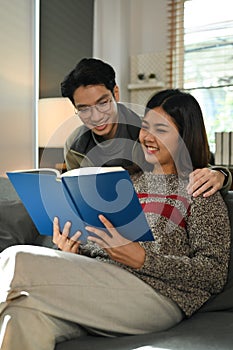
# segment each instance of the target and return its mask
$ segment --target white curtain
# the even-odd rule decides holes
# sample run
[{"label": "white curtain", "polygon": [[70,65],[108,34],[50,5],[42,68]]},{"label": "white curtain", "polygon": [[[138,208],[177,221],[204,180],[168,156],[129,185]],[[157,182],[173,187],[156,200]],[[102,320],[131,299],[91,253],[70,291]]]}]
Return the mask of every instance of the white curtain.
[{"label": "white curtain", "polygon": [[127,102],[128,98],[128,92],[127,87],[129,80],[129,52],[130,30],[130,0],[95,0],[94,14],[93,57],[101,59],[112,65],[116,72],[116,78],[117,82],[120,87],[120,92],[121,94],[120,99]]}]

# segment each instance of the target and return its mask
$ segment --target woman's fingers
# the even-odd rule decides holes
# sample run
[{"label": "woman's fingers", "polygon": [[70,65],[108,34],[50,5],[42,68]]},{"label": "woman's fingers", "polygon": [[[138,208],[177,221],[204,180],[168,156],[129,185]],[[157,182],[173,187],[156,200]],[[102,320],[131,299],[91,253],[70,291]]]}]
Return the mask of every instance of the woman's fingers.
[{"label": "woman's fingers", "polygon": [[55,216],[53,223],[53,241],[57,246],[59,249],[63,251],[77,253],[79,249],[80,242],[79,239],[81,235],[81,231],[77,231],[72,237],[69,237],[71,225],[71,222],[66,222],[61,234],[60,230],[59,219]]}]

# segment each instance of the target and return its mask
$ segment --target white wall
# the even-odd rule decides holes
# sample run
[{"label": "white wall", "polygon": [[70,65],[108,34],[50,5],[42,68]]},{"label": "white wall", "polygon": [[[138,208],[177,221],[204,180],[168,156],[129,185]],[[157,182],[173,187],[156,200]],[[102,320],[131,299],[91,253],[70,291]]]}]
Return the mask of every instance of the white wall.
[{"label": "white wall", "polygon": [[1,49],[0,62],[0,125],[1,130],[0,145],[0,175],[4,175],[7,170],[31,168],[35,166],[35,101],[34,64],[35,59],[34,54],[34,47],[35,43],[34,38],[34,0],[1,0],[0,21],[0,45]]},{"label": "white wall", "polygon": [[117,81],[120,87],[122,101],[129,101],[129,94],[127,88],[130,78],[130,71],[129,60],[130,56],[143,53],[151,53],[165,51],[167,46],[166,31],[167,27],[166,14],[166,0],[95,0],[95,4],[93,56],[104,60],[108,62],[115,68],[117,75]]}]

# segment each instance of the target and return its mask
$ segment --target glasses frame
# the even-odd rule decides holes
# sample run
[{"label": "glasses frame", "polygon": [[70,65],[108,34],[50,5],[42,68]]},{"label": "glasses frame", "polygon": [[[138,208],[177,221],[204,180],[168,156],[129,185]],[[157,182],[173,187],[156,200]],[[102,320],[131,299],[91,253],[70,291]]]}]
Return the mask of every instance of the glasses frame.
[{"label": "glasses frame", "polygon": [[86,106],[79,110],[78,107],[75,106],[75,114],[76,114],[82,119],[89,119],[92,115],[92,111],[94,107],[99,113],[105,113],[111,110],[111,103],[113,102],[113,98],[112,97],[108,97],[110,98],[107,98],[102,101],[101,101],[96,104],[88,106]]}]

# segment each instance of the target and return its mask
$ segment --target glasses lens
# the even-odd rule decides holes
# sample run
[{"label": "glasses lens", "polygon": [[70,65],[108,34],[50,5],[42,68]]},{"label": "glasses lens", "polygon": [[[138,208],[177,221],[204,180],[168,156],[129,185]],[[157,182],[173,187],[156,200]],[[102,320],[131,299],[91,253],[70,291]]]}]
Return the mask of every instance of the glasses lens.
[{"label": "glasses lens", "polygon": [[91,114],[91,107],[86,107],[88,108],[78,110],[77,112],[78,112],[77,114],[81,117],[86,118],[90,116]]},{"label": "glasses lens", "polygon": [[96,109],[100,112],[106,112],[110,109],[111,105],[111,101],[110,99],[99,103],[96,105]]},{"label": "glasses lens", "polygon": [[77,114],[82,118],[88,118],[90,117],[92,113],[92,109],[95,108],[98,112],[103,113],[110,111],[111,105],[112,100],[110,99],[107,100],[103,101],[95,105],[91,106],[90,106],[80,109],[77,110]]}]

